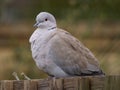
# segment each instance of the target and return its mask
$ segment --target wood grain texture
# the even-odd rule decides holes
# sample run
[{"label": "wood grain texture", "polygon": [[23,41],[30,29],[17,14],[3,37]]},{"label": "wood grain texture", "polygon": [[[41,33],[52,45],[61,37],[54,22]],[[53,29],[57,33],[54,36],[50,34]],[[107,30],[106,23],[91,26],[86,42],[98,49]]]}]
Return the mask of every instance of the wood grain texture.
[{"label": "wood grain texture", "polygon": [[19,80],[21,81],[13,80],[4,80],[0,81],[0,90],[120,90],[120,76],[84,76],[80,77],[73,77],[61,78],[55,79],[57,78],[45,79],[37,79],[35,80],[36,79],[30,80]]},{"label": "wood grain texture", "polygon": [[8,80],[4,80],[6,81],[1,81],[0,84],[0,90],[13,90],[13,82],[12,82]]}]

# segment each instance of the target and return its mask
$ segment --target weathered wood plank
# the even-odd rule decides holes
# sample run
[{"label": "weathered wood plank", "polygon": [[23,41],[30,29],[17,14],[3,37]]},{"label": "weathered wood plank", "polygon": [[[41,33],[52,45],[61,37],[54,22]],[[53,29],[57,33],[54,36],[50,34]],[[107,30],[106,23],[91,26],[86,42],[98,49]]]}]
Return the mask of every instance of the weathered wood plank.
[{"label": "weathered wood plank", "polygon": [[63,90],[63,79],[61,78],[59,79],[57,79],[53,80],[53,90]]},{"label": "weathered wood plank", "polygon": [[107,76],[105,79],[105,90],[120,90],[120,76]]},{"label": "weathered wood plank", "polygon": [[3,80],[5,81],[1,81],[0,84],[0,90],[13,90],[13,82],[8,80]]},{"label": "weathered wood plank", "polygon": [[38,90],[53,90],[52,79],[45,79],[43,80],[38,80]]},{"label": "weathered wood plank", "polygon": [[0,81],[0,90],[2,90],[2,84],[1,86],[2,82],[1,84],[2,81]]},{"label": "weathered wood plank", "polygon": [[78,78],[77,77],[75,78],[71,77],[73,78],[68,78],[64,79],[64,82],[63,80],[64,83],[63,82],[64,87],[63,86],[64,90],[79,90],[78,87]]},{"label": "weathered wood plank", "polygon": [[13,80],[4,80],[0,81],[0,90],[120,90],[120,76],[88,76],[90,77],[87,76],[83,77],[76,77],[62,78],[54,79],[56,78],[47,79],[25,80],[19,80],[21,81]]},{"label": "weathered wood plank", "polygon": [[35,80],[25,80],[24,83],[24,90],[37,90],[37,82],[39,81]]},{"label": "weathered wood plank", "polygon": [[[24,90],[24,80],[19,80],[21,81],[17,80],[15,81],[13,81],[13,90]],[[4,89],[3,88],[3,90],[4,90]]]},{"label": "weathered wood plank", "polygon": [[90,81],[91,89],[89,90],[105,90],[105,77],[103,76],[99,77],[101,76],[93,76],[95,77],[90,77]]},{"label": "weathered wood plank", "polygon": [[88,77],[81,77],[79,80],[79,85],[78,90],[90,90],[90,82]]}]

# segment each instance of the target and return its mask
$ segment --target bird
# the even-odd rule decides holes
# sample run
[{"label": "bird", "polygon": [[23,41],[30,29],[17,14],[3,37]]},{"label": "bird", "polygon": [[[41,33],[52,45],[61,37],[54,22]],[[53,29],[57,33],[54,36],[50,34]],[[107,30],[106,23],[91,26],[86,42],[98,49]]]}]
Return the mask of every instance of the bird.
[{"label": "bird", "polygon": [[51,13],[47,12],[40,12],[36,17],[36,23],[33,25],[37,27],[36,29],[31,36],[29,40],[29,41],[31,45],[32,56],[38,68],[49,75],[49,76],[54,77],[60,78],[61,77],[67,77],[82,76],[86,76],[103,75],[104,74],[97,59],[89,49],[70,33],[65,30],[62,29],[57,27],[56,19],[55,18]]}]

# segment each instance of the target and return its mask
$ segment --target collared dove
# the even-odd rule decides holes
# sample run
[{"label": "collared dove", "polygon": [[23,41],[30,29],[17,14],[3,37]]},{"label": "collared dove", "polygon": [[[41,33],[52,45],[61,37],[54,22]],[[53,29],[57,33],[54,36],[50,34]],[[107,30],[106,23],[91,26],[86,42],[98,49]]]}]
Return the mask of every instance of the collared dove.
[{"label": "collared dove", "polygon": [[47,12],[42,12],[38,14],[36,18],[36,24],[33,26],[37,26],[37,28],[31,36],[29,40],[29,41],[31,44],[31,46],[32,56],[36,63],[37,67],[41,70],[42,70],[49,75],[55,77],[63,77],[76,76],[80,76],[99,75],[103,75],[103,73],[101,69],[100,68],[98,61],[88,48],[87,48],[77,39],[68,32],[57,27],[56,21],[53,15]]}]

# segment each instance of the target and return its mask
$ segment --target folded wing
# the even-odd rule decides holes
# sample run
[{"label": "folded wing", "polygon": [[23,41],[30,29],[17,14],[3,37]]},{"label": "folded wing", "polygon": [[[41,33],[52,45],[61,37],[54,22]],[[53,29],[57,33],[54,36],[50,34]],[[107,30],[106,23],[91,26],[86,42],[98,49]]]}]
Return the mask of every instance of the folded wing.
[{"label": "folded wing", "polygon": [[49,54],[50,57],[49,58],[54,61],[54,63],[60,67],[65,72],[70,75],[78,75],[87,74],[89,75],[96,72],[98,73],[101,72],[98,62],[98,61],[88,48],[85,47],[79,40],[74,37],[69,33],[63,30],[59,29],[58,31],[57,29],[54,36],[49,42],[52,44],[48,47],[50,47]]}]

